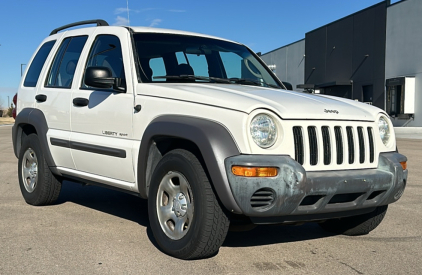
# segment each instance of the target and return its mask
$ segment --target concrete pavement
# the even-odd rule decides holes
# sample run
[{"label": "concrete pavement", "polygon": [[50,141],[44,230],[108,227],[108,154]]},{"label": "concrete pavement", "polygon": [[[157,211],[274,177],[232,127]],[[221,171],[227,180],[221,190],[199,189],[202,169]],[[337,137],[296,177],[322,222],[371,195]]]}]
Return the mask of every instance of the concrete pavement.
[{"label": "concrete pavement", "polygon": [[54,206],[34,207],[26,204],[20,193],[17,176],[17,160],[12,151],[11,126],[0,127],[0,274],[199,274],[420,274],[422,269],[422,218],[422,170],[419,166],[422,161],[422,140],[403,139],[398,141],[399,151],[408,156],[409,181],[403,197],[396,203],[391,205],[382,224],[368,235],[359,237],[338,236],[327,234],[316,224],[307,224],[300,226],[260,226],[249,232],[229,232],[225,242],[217,255],[209,259],[194,261],[185,261],[174,259],[160,252],[156,245],[149,226],[146,201],[133,196],[102,188],[89,186],[85,187],[71,182],[64,182],[60,198]]}]

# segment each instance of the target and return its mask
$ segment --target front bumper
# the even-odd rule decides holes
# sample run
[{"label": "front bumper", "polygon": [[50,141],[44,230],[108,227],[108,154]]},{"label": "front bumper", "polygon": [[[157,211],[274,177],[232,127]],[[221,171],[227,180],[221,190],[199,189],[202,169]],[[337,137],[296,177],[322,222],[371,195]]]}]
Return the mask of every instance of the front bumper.
[{"label": "front bumper", "polygon": [[[257,223],[261,217],[273,217],[267,220],[284,222],[289,221],[304,221],[354,215],[371,211],[376,207],[392,203],[400,199],[406,184],[408,171],[403,169],[400,162],[407,161],[407,157],[395,152],[380,154],[378,167],[374,169],[344,170],[338,171],[306,172],[303,167],[289,156],[247,155],[240,155],[225,159],[225,165],[230,186],[235,199],[245,216],[249,216],[254,222],[254,216]],[[277,176],[265,178],[235,176],[231,171],[233,165],[246,166],[277,167],[279,172]]]}]

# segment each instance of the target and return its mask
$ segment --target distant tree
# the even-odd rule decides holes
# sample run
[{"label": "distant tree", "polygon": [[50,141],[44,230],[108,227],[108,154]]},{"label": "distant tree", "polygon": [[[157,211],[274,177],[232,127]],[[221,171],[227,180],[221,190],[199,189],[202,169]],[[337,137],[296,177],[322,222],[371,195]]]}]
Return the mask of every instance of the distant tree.
[{"label": "distant tree", "polygon": [[12,113],[14,108],[14,106],[12,102],[11,104],[7,111],[7,115],[8,117],[12,117]]},{"label": "distant tree", "polygon": [[4,110],[2,97],[1,99],[0,97],[0,117],[1,117],[6,114],[6,110]]}]

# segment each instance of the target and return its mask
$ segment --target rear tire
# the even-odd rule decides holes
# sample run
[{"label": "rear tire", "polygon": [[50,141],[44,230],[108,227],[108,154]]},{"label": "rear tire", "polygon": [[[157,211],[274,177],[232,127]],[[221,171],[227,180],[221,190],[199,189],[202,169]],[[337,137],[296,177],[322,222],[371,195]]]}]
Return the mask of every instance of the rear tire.
[{"label": "rear tire", "polygon": [[174,257],[182,259],[196,259],[209,257],[217,253],[225,238],[229,227],[229,220],[216,197],[202,166],[196,157],[191,152],[180,149],[169,151],[159,162],[153,173],[149,193],[148,208],[150,224],[153,234],[160,248],[166,253]]},{"label": "rear tire", "polygon": [[22,195],[27,203],[36,206],[53,204],[57,199],[60,193],[61,187],[61,182],[51,172],[46,162],[42,151],[40,147],[40,143],[37,134],[30,134],[24,138],[19,157],[18,166],[19,183]]},{"label": "rear tire", "polygon": [[381,223],[387,211],[388,205],[378,207],[372,212],[366,214],[338,219],[328,220],[324,222],[319,224],[322,228],[329,232],[337,234],[341,234],[351,236],[365,235],[372,231]]}]

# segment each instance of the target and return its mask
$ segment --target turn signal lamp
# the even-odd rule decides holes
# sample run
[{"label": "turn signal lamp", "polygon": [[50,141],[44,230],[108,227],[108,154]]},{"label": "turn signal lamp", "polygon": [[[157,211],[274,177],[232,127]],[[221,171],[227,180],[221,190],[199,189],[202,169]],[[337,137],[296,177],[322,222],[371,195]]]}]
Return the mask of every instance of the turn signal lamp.
[{"label": "turn signal lamp", "polygon": [[407,162],[405,161],[401,162],[400,163],[402,167],[404,171],[405,170],[407,169]]},{"label": "turn signal lamp", "polygon": [[271,167],[251,167],[237,166],[233,166],[232,169],[232,173],[237,176],[248,177],[273,177],[277,176],[278,173],[277,168]]}]

